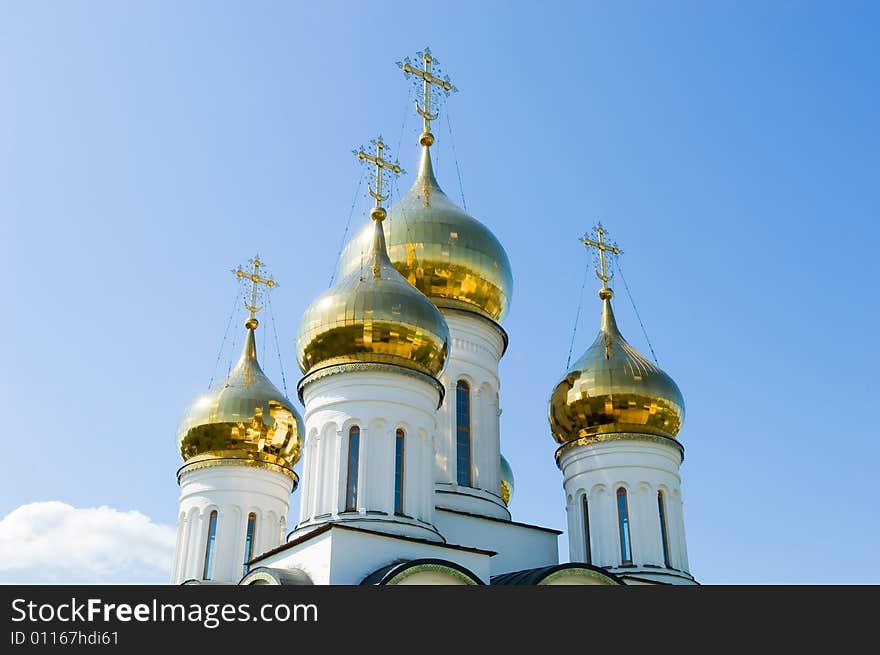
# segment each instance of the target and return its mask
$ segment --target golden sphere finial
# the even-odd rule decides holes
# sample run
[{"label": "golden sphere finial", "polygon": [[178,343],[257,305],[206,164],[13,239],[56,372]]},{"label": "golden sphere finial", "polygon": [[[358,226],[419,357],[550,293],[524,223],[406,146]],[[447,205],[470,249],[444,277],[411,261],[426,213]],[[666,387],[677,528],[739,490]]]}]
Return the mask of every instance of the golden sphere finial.
[{"label": "golden sphere finial", "polygon": [[259,323],[257,319],[255,317],[251,317],[246,321],[245,326],[247,329],[254,330],[258,327]]},{"label": "golden sphere finial", "polygon": [[371,219],[375,221],[382,221],[386,218],[387,214],[386,210],[380,206],[376,206],[371,210],[370,215]]},{"label": "golden sphere finial", "polygon": [[434,143],[434,135],[430,132],[426,131],[421,134],[419,138],[419,144],[426,147],[431,147]]},{"label": "golden sphere finial", "polygon": [[613,290],[607,287],[605,287],[599,290],[599,298],[603,300],[610,300],[613,296]]}]

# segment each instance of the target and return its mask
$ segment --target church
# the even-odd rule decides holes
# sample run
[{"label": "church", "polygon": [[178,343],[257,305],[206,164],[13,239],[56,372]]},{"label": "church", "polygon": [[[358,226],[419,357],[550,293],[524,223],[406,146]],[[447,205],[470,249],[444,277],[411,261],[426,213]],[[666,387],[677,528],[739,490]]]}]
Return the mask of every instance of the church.
[{"label": "church", "polygon": [[[698,584],[689,572],[679,472],[685,451],[678,437],[684,414],[683,397],[674,380],[625,340],[615,320],[608,258],[620,253],[600,226],[582,242],[597,253],[600,288],[594,314],[600,326],[595,340],[548,393],[548,439],[554,438],[567,516],[568,562],[559,562],[559,530],[515,521],[508,508],[514,492],[514,475],[501,450],[499,364],[510,339],[502,324],[512,296],[513,274],[504,247],[487,227],[455,204],[443,191],[433,171],[431,122],[437,119],[441,99],[455,89],[427,50],[398,65],[420,88],[416,112],[423,119],[417,176],[411,188],[386,210],[388,181],[402,169],[388,158],[381,137],[355,153],[373,171],[369,192],[376,202],[363,229],[342,249],[334,284],[304,310],[295,342],[302,377],[296,387],[305,415],[265,376],[257,357],[258,297],[275,286],[257,258],[235,274],[252,285],[242,353],[231,371],[187,409],[178,429],[180,502],[171,577],[173,584],[305,585],[575,585]],[[288,532],[289,498],[300,487],[298,522]]]}]

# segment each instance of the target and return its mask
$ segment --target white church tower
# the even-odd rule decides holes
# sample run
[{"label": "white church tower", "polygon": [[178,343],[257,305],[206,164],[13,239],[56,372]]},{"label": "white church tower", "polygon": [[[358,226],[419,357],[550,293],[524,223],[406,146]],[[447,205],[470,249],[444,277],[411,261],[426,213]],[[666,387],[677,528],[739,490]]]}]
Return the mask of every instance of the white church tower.
[{"label": "white church tower", "polygon": [[584,238],[584,244],[598,249],[600,269],[596,271],[603,284],[599,296],[603,304],[601,327],[596,340],[574,364],[551,394],[549,416],[553,436],[560,445],[555,458],[563,474],[568,524],[570,561],[596,565],[616,574],[629,583],[652,583],[695,584],[689,571],[685,538],[679,470],[685,450],[676,438],[684,415],[684,401],[675,381],[626,342],[618,329],[611,304],[613,293],[607,284],[611,277],[606,265],[606,251],[618,255],[620,250],[606,242],[603,227],[596,227],[596,239]]},{"label": "white church tower", "polygon": [[198,399],[188,409],[178,429],[178,445],[184,464],[178,472],[180,492],[177,538],[172,571],[172,583],[179,584],[191,581],[235,584],[247,570],[245,565],[254,556],[281,544],[285,537],[289,498],[299,479],[293,469],[300,456],[303,430],[302,421],[291,402],[271,383],[258,364],[255,339],[258,284],[275,285],[274,281],[259,276],[260,261],[253,259],[253,273],[237,270],[238,277],[250,280],[253,286],[242,356],[227,377]]},{"label": "white church tower", "polygon": [[[451,201],[440,187],[434,174],[430,149],[435,140],[429,124],[438,117],[439,94],[457,91],[447,77],[443,79],[429,48],[419,54],[421,69],[408,60],[399,64],[407,76],[413,78],[422,101],[417,110],[425,122],[419,139],[421,157],[418,173],[410,189],[391,207],[386,225],[387,251],[396,270],[440,309],[448,325],[451,341],[448,361],[440,379],[445,391],[445,401],[439,410],[434,471],[437,507],[491,518],[510,519],[510,514],[501,497],[499,363],[509,341],[501,323],[509,308],[513,285],[511,268],[506,252],[492,231]],[[366,229],[349,243],[340,258],[339,272],[344,275],[358,269],[372,237]]]},{"label": "white church tower", "polygon": [[341,276],[336,284],[316,299],[303,314],[297,339],[297,354],[304,376],[298,387],[305,407],[306,443],[299,523],[291,539],[330,523],[440,542],[444,541],[434,525],[434,496],[433,473],[437,409],[443,401],[443,387],[437,379],[445,365],[450,339],[446,321],[430,300],[407,282],[395,269],[388,257],[383,227],[387,211],[381,206],[383,179],[389,172],[400,173],[399,165],[383,160],[384,143],[375,139],[376,154],[359,151],[358,157],[376,166],[375,206],[371,212],[370,240],[358,267]]}]

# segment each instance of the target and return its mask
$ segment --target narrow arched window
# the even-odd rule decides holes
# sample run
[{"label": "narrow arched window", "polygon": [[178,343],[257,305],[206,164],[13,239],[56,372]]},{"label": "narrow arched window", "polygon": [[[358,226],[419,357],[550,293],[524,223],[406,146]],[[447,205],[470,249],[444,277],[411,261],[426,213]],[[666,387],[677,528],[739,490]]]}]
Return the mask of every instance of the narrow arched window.
[{"label": "narrow arched window", "polygon": [[352,426],[349,432],[349,439],[347,463],[347,477],[345,503],[345,511],[356,511],[357,505],[358,471],[359,449],[359,443],[360,431],[358,426]]},{"label": "narrow arched window", "polygon": [[460,486],[471,486],[470,418],[470,407],[469,384],[463,380],[459,380],[456,389],[456,447],[457,481]]},{"label": "narrow arched window", "polygon": [[397,429],[395,441],[395,466],[394,489],[394,514],[403,514],[403,493],[404,471],[404,448],[405,434],[402,429]]},{"label": "narrow arched window", "polygon": [[665,499],[662,489],[658,493],[658,509],[660,522],[661,538],[664,564],[667,568],[671,568],[670,562],[669,551],[665,503]]},{"label": "narrow arched window", "polygon": [[216,510],[211,512],[209,519],[208,532],[206,543],[205,558],[203,572],[203,580],[211,580],[213,575],[214,556],[216,539],[216,534],[218,514]]},{"label": "narrow arched window", "polygon": [[247,521],[245,550],[244,565],[247,570],[247,563],[253,558],[254,552],[254,545],[256,521],[256,513],[249,513]]},{"label": "narrow arched window", "polygon": [[588,564],[592,564],[591,543],[589,513],[588,500],[585,493],[582,500],[582,510],[584,530],[585,558],[585,562]]},{"label": "narrow arched window", "polygon": [[622,564],[627,565],[632,563],[632,552],[631,543],[630,522],[628,514],[627,491],[622,487],[617,490],[617,500],[619,525],[621,556]]}]

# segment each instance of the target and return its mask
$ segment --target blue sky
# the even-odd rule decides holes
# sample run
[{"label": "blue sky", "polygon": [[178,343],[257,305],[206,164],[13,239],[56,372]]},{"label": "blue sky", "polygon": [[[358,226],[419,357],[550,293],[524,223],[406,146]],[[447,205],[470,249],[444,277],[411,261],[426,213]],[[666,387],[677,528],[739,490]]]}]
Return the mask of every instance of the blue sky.
[{"label": "blue sky", "polygon": [[[588,256],[577,238],[600,219],[625,252],[621,265],[661,365],[676,379],[685,397],[683,489],[691,571],[704,583],[880,582],[880,532],[874,495],[878,453],[877,386],[878,183],[880,176],[877,5],[855,2],[351,3],[5,2],[0,5],[0,222],[4,256],[2,409],[6,460],[0,480],[0,516],[38,500],[140,512],[159,525],[174,525],[177,503],[175,430],[184,407],[209,383],[237,287],[230,270],[258,251],[281,284],[272,297],[288,388],[299,379],[292,342],[302,310],[328,285],[361,171],[350,151],[381,131],[409,173],[399,182],[406,189],[417,166],[417,122],[397,62],[428,44],[460,90],[435,130],[438,176],[446,191],[495,232],[509,253],[516,287],[506,327],[512,341],[502,364],[502,446],[516,473],[515,519],[564,528],[563,495],[546,418],[546,400],[564,368]],[[600,310],[594,277],[588,285],[575,344],[575,357],[595,338]],[[648,349],[621,283],[615,302],[620,327],[634,346]],[[281,384],[272,336],[262,357],[267,372]],[[351,229],[366,223],[369,201],[360,193]],[[167,581],[167,571],[137,572],[137,580]]]}]

